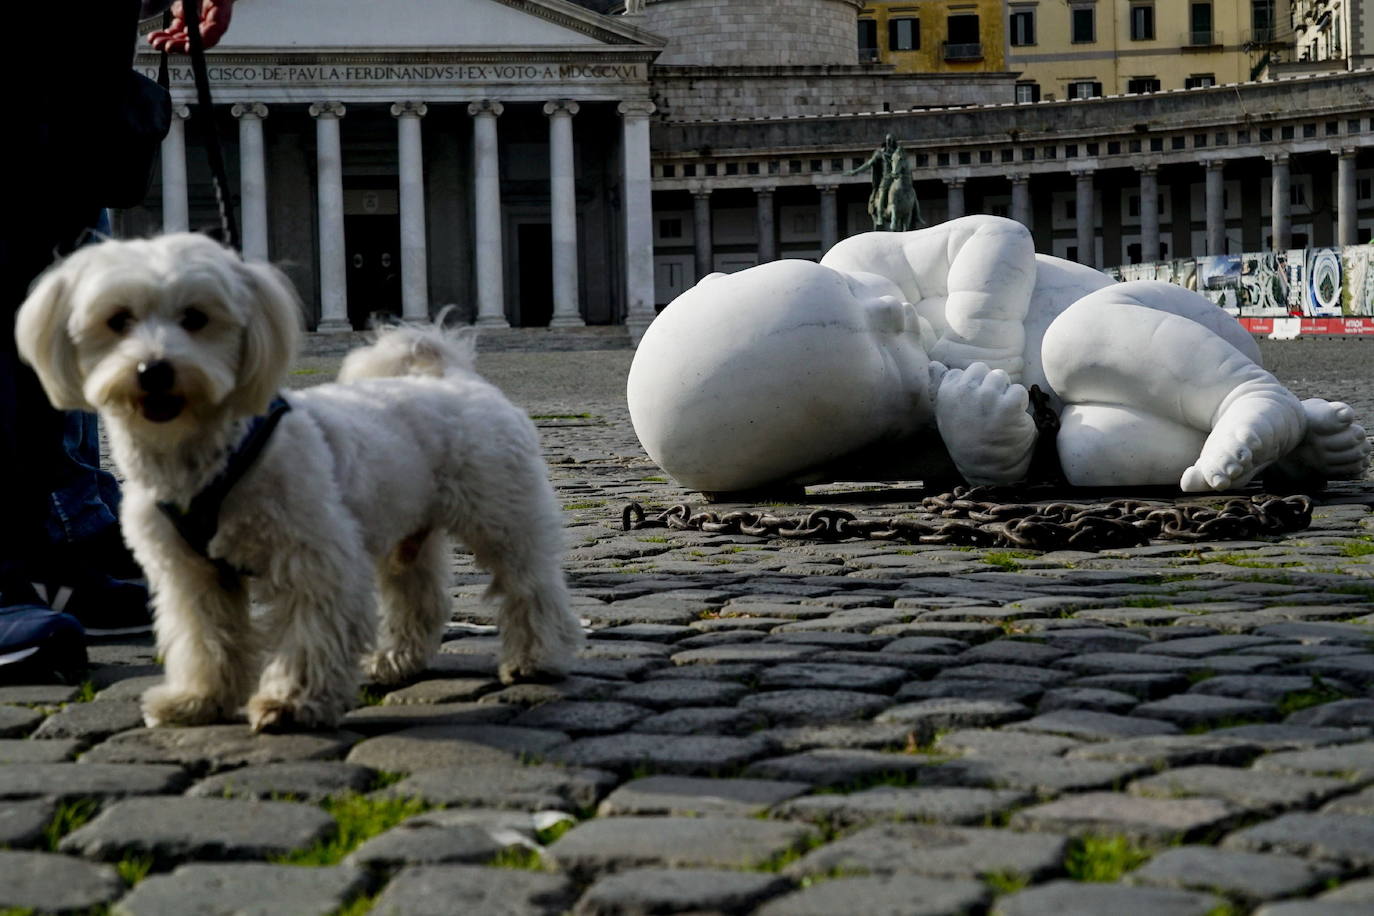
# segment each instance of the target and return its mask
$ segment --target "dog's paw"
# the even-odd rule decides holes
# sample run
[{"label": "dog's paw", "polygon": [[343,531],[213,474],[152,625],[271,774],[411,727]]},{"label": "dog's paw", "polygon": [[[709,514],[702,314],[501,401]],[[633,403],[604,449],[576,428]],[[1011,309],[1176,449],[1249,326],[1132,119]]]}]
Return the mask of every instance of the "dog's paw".
[{"label": "dog's paw", "polygon": [[343,711],[328,703],[319,701],[314,702],[285,699],[278,697],[259,695],[249,700],[247,706],[248,720],[253,732],[284,732],[334,729]]},{"label": "dog's paw", "polygon": [[363,660],[363,670],[366,680],[379,685],[395,685],[408,680],[424,671],[428,665],[428,653],[420,653],[391,649],[387,649],[370,654]]},{"label": "dog's paw", "polygon": [[147,689],[142,696],[142,710],[145,723],[148,727],[170,726],[191,726],[207,724],[219,720],[224,714],[223,706],[218,697],[178,690],[162,684]]},{"label": "dog's paw", "polygon": [[507,661],[500,664],[498,671],[498,676],[501,683],[508,685],[519,683],[549,683],[561,680],[567,675],[563,666],[539,663],[531,661],[519,662]]}]

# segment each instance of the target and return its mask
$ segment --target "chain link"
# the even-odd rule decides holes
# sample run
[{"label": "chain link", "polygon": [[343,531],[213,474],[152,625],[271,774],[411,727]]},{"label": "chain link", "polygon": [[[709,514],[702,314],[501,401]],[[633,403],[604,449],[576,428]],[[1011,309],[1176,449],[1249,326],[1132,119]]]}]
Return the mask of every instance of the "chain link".
[{"label": "chain link", "polygon": [[838,541],[852,538],[977,547],[1010,547],[1043,550],[1072,549],[1090,551],[1143,545],[1154,539],[1169,541],[1242,540],[1300,530],[1310,525],[1313,503],[1306,495],[1279,497],[1267,494],[1231,498],[1220,507],[1196,504],[1161,505],[1123,498],[1103,504],[997,502],[1008,493],[989,487],[960,488],[924,499],[916,519],[899,516],[862,518],[843,509],[817,509],[802,517],[782,517],[765,512],[737,511],[722,514],[708,511],[694,512],[689,504],[679,504],[650,518],[640,503],[631,502],[622,511],[623,530],[662,528],[802,540]]}]

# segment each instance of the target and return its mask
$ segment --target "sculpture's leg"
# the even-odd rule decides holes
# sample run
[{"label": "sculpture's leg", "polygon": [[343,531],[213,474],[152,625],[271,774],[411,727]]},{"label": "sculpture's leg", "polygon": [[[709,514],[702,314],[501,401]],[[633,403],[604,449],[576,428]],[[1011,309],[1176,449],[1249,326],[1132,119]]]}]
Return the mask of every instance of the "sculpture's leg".
[{"label": "sculpture's leg", "polygon": [[[1206,434],[1206,440],[1181,475],[1180,486],[1186,491],[1222,490],[1246,483],[1255,473],[1293,450],[1306,433],[1307,417],[1297,398],[1257,364],[1213,332],[1192,320],[1150,307],[1148,298],[1133,298],[1109,286],[1076,302],[1050,325],[1041,347],[1046,378],[1067,405],[1095,405],[1124,408]],[[1088,447],[1071,429],[1060,433],[1069,449]],[[1158,476],[1160,457],[1153,468],[1140,467],[1140,478]],[[1122,435],[1140,436],[1144,431],[1123,423]]]}]

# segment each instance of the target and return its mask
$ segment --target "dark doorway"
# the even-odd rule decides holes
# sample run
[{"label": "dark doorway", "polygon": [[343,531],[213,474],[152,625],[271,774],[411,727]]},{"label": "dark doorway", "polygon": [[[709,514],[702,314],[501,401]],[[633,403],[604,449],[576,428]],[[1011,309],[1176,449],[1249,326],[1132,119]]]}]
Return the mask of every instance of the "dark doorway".
[{"label": "dark doorway", "polygon": [[399,215],[351,215],[345,217],[348,310],[350,323],[358,330],[367,330],[372,314],[379,313],[401,316],[400,249]]},{"label": "dark doorway", "polygon": [[546,223],[528,223],[517,226],[517,263],[520,271],[519,285],[518,325],[522,327],[547,327],[551,319],[553,307],[551,225]]}]

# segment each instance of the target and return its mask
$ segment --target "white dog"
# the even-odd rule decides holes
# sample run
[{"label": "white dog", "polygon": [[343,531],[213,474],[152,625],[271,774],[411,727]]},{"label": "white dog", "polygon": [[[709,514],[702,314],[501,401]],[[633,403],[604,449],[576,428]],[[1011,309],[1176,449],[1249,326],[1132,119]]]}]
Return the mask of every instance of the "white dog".
[{"label": "white dog", "polygon": [[[96,409],[107,422],[113,458],[127,478],[121,520],[124,536],[149,577],[166,680],[143,695],[148,725],[204,723],[236,715],[243,706],[254,730],[331,726],[355,703],[360,657],[367,678],[389,684],[421,671],[438,646],[449,611],[449,536],[461,539],[493,575],[490,593],[501,598],[501,680],[559,673],[583,638],[560,569],[561,523],[532,422],[473,371],[473,338],[433,327],[392,329],[345,360],[337,383],[277,396],[299,336],[299,306],[287,279],[272,266],[250,263],[202,235],[176,234],[147,240],[112,241],[82,249],[41,276],[17,315],[17,343],[57,409]],[[269,607],[250,616],[250,595]],[[380,629],[373,613],[380,594]]]}]

